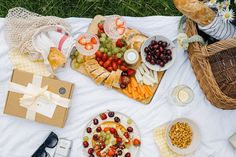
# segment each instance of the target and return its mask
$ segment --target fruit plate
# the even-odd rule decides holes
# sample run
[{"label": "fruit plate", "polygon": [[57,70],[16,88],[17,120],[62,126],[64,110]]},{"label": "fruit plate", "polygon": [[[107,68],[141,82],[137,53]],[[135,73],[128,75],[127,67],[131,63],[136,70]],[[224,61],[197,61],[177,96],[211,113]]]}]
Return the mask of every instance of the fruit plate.
[{"label": "fruit plate", "polygon": [[[94,55],[86,56],[81,53],[76,51],[71,54],[71,68],[91,78],[99,85],[103,85],[109,88],[111,88],[131,98],[144,104],[149,104],[151,101],[162,79],[164,72],[155,72],[147,68],[142,62],[140,52],[142,45],[148,38],[139,31],[134,29],[132,29],[125,25],[126,23],[121,20],[116,22],[119,28],[125,29],[121,38],[117,39],[113,39],[108,36],[105,32],[104,24],[107,19],[100,15],[96,15],[90,24],[87,33],[91,34],[95,34],[98,36],[100,44],[99,50]],[[129,52],[131,55],[131,51],[135,51],[136,56],[139,59],[134,63],[128,62],[124,56]]]},{"label": "fruit plate", "polygon": [[[141,48],[141,55],[143,63],[149,68],[155,71],[164,71],[171,67],[173,64],[175,60],[176,56],[177,49],[175,45],[172,41],[165,37],[160,35],[156,35],[149,38],[145,41]],[[159,47],[157,49],[158,52],[156,53],[159,53],[157,58],[157,62],[160,61],[159,63],[154,62],[153,64],[147,61],[147,53],[145,53],[145,48],[148,49],[147,52],[150,48],[148,47],[150,47],[155,50],[152,46],[151,42],[153,41],[157,41],[156,45],[154,42],[154,48],[155,46]],[[164,54],[165,52],[163,51],[170,51],[170,54],[166,57],[171,57],[170,60],[166,60],[164,56],[168,54]],[[161,46],[159,46],[163,44],[159,44],[158,42],[167,43],[165,47],[164,48]],[[161,60],[160,54],[161,55],[163,55],[163,58],[165,59]],[[164,53],[162,54],[161,53],[159,48],[161,48],[163,52]],[[164,60],[164,64],[163,61],[163,60]],[[156,55],[155,56],[156,58]]]},{"label": "fruit plate", "polygon": [[122,156],[133,157],[137,156],[141,144],[140,137],[140,133],[134,121],[127,116],[121,113],[117,112],[109,111],[102,113],[92,119],[88,124],[84,132],[83,144],[85,156],[93,155],[97,157],[106,156]]},{"label": "fruit plate", "polygon": [[[185,155],[187,155],[193,153],[198,147],[200,143],[200,134],[199,129],[196,124],[192,120],[185,118],[178,118],[168,124],[166,132],[166,135],[167,143],[170,149],[178,154]],[[172,144],[171,140],[169,136],[169,133],[173,125],[177,123],[187,123],[189,127],[190,126],[192,133],[192,140],[190,144],[190,145],[185,148],[180,148]]]}]

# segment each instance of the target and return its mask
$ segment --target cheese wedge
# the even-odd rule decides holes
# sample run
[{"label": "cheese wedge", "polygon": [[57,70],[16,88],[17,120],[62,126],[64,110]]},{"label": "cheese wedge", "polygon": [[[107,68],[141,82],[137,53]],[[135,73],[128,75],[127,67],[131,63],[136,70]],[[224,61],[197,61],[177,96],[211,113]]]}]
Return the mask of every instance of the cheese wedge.
[{"label": "cheese wedge", "polygon": [[87,61],[86,60],[85,64],[88,65],[98,64],[97,61],[98,60],[92,59]]},{"label": "cheese wedge", "polygon": [[94,80],[101,75],[106,72],[104,68],[102,67],[100,67],[91,73],[90,74],[90,75]]},{"label": "cheese wedge", "polygon": [[100,84],[104,82],[103,81],[107,79],[109,77],[110,73],[111,72],[104,72],[104,73],[95,79],[96,84]]},{"label": "cheese wedge", "polygon": [[86,64],[85,67],[86,71],[89,73],[90,73],[98,69],[99,67],[100,69],[100,65],[99,64],[95,64],[91,65]]},{"label": "cheese wedge", "polygon": [[104,85],[109,88],[112,88],[113,82],[115,78],[115,73],[116,72],[112,71],[109,77],[105,80]]},{"label": "cheese wedge", "polygon": [[120,79],[122,71],[118,69],[115,73],[114,80],[112,84],[113,87],[120,88]]}]

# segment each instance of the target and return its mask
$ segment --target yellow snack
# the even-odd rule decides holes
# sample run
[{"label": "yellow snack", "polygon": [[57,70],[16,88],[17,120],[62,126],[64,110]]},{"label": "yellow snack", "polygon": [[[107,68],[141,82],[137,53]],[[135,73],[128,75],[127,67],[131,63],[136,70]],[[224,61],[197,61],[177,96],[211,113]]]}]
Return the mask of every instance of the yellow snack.
[{"label": "yellow snack", "polygon": [[64,65],[66,62],[66,58],[59,49],[58,49],[54,47],[53,46],[50,50],[50,52],[48,56],[48,59],[51,66],[53,70],[55,70],[60,67],[64,66]]}]

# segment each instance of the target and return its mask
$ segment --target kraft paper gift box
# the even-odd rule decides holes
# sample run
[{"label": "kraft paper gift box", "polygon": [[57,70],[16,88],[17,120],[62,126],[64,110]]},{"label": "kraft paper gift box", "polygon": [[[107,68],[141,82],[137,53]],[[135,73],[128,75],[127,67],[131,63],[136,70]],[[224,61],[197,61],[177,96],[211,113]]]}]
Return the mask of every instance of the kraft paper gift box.
[{"label": "kraft paper gift box", "polygon": [[51,78],[45,77],[22,71],[18,70],[13,70],[12,78],[9,84],[9,89],[5,106],[4,113],[7,114],[35,121],[52,125],[63,128],[65,124],[67,118],[70,100],[72,95],[73,87],[74,85],[71,83]]}]

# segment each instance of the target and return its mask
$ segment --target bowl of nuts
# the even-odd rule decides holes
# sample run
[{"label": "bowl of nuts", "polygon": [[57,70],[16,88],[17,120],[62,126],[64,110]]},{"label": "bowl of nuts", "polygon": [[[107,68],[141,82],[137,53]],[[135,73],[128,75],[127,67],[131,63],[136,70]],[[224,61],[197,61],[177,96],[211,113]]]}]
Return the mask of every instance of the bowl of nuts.
[{"label": "bowl of nuts", "polygon": [[170,149],[178,154],[185,155],[192,153],[197,149],[200,143],[200,134],[199,130],[197,126],[193,121],[186,118],[180,118],[171,122],[168,126],[166,131],[166,135],[167,143]]}]

